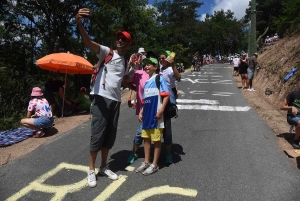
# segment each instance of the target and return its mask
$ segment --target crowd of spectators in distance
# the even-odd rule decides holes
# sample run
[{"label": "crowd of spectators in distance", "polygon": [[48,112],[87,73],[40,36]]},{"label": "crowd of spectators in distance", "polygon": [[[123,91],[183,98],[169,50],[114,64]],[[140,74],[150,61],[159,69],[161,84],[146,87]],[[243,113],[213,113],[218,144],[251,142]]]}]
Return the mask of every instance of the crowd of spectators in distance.
[{"label": "crowd of spectators in distance", "polygon": [[274,36],[271,35],[271,37],[267,36],[265,40],[265,45],[272,45],[277,41],[279,40],[279,37],[277,33],[276,32]]}]

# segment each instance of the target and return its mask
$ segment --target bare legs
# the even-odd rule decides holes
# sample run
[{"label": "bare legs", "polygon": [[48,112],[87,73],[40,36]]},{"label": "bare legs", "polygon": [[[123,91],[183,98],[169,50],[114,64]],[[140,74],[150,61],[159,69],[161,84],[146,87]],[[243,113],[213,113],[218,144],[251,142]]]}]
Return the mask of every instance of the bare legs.
[{"label": "bare legs", "polygon": [[20,123],[22,124],[20,125],[22,125],[33,130],[37,131],[41,131],[41,129],[35,126],[34,123],[34,118],[24,118],[26,119],[22,119]]},{"label": "bare legs", "polygon": [[[155,141],[154,144],[154,156],[152,164],[156,167],[158,166],[158,162],[161,150],[161,141]],[[145,163],[149,164],[150,162],[150,155],[151,143],[151,139],[147,138],[144,138],[144,145],[145,159]]]},{"label": "bare legs", "polygon": [[242,85],[242,89],[248,88],[247,79],[248,79],[248,75],[246,74],[239,74],[241,75]]},{"label": "bare legs", "polygon": [[[107,161],[109,150],[108,148],[102,147],[101,150],[101,167],[103,168],[107,166]],[[95,170],[95,164],[98,152],[90,152],[90,170]]]}]

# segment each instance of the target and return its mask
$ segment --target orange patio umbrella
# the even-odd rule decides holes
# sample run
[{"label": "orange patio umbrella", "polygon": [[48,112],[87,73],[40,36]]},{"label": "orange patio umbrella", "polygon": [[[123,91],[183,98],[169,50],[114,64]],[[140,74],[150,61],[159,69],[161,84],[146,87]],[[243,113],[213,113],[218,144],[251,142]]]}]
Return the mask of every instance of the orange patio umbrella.
[{"label": "orange patio umbrella", "polygon": [[[47,55],[37,60],[36,63],[40,68],[47,70],[56,72],[65,73],[65,83],[67,74],[92,74],[93,72],[93,65],[84,58],[80,56],[72,54],[68,52],[69,53],[55,53]],[[64,103],[65,95],[65,88],[64,90],[63,102],[62,113],[62,118],[63,116]]]},{"label": "orange patio umbrella", "polygon": [[39,67],[43,69],[52,71],[57,72],[69,74],[92,74],[93,72],[93,65],[84,58],[80,56],[69,53],[55,53],[44,56],[36,62]]}]

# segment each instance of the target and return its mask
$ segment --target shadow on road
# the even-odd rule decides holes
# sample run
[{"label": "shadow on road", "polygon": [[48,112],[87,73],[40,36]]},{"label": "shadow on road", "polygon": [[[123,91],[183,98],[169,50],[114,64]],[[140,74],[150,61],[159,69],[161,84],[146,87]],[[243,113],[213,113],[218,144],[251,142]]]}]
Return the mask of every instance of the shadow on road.
[{"label": "shadow on road", "polygon": [[[111,155],[109,163],[108,163],[110,168],[113,172],[126,171],[128,170],[124,169],[128,166],[127,161],[129,154],[130,156],[131,150],[122,150],[118,152]],[[174,164],[179,163],[181,160],[182,162],[181,155],[185,155],[185,151],[184,153],[183,148],[180,144],[173,144],[172,147],[173,162]],[[161,169],[168,166],[165,162],[165,156],[166,150],[164,144],[165,143],[162,143],[161,156],[160,154],[159,165],[160,169]],[[138,151],[137,154],[138,154],[138,158],[140,158],[144,159],[144,148],[145,147],[141,146]],[[151,160],[153,159],[154,147],[152,143],[151,148]]]}]

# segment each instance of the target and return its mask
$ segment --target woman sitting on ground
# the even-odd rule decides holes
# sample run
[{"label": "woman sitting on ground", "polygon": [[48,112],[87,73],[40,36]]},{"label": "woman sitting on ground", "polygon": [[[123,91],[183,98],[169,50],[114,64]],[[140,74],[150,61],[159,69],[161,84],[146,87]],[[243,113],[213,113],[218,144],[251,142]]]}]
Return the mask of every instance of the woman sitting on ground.
[{"label": "woman sitting on ground", "polygon": [[289,93],[281,105],[280,109],[283,110],[287,110],[287,121],[289,125],[295,126],[295,136],[293,144],[292,143],[293,148],[298,149],[300,149],[299,141],[300,135],[300,111],[299,113],[300,107],[300,103],[299,105],[300,99],[300,91],[293,91]]},{"label": "woman sitting on ground", "polygon": [[22,119],[20,123],[24,126],[29,128],[35,130],[33,137],[37,138],[42,137],[45,133],[42,129],[50,127],[52,126],[54,122],[54,118],[52,117],[52,113],[48,102],[43,96],[42,90],[38,87],[33,87],[31,95],[31,99],[28,106],[28,110],[26,118]]}]

